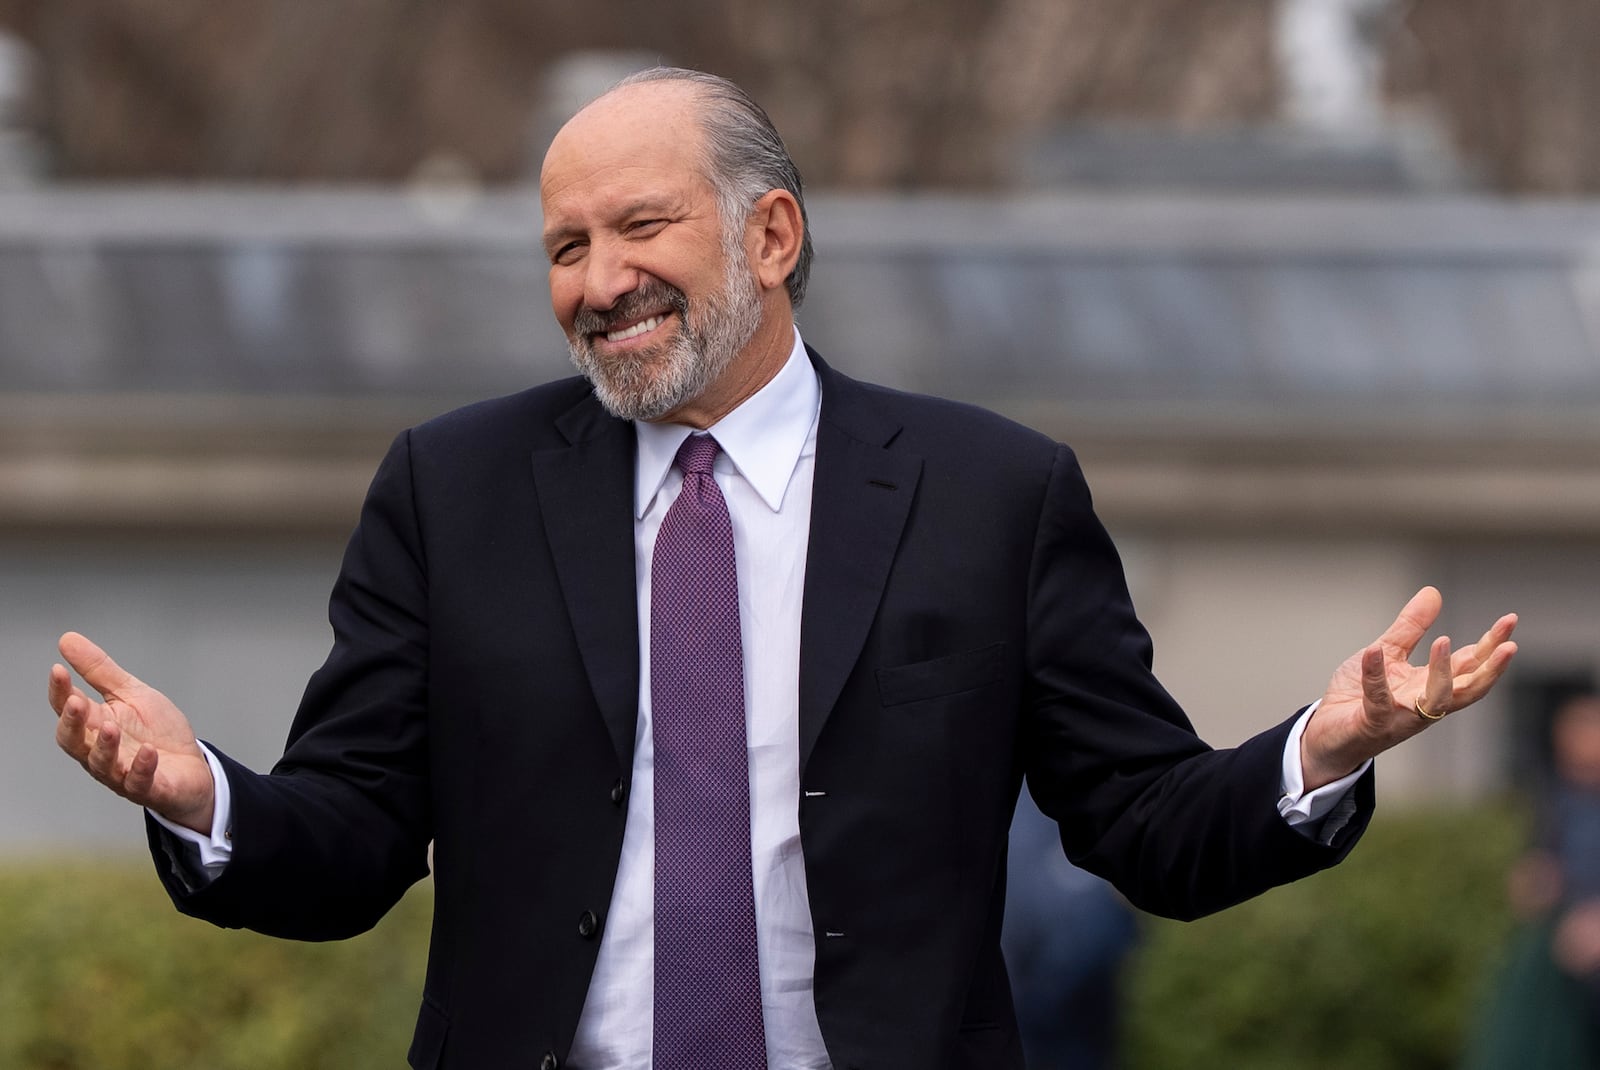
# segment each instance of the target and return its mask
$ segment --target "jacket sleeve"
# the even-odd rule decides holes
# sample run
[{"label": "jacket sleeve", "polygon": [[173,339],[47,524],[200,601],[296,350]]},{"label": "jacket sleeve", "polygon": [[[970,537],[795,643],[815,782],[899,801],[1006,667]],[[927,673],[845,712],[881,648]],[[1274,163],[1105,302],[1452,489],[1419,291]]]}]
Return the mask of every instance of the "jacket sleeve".
[{"label": "jacket sleeve", "polygon": [[1371,771],[1353,788],[1357,812],[1326,846],[1290,827],[1278,812],[1282,757],[1292,718],[1234,748],[1214,751],[1199,739],[1183,711],[1152,674],[1152,644],[1131,603],[1118,554],[1092,509],[1089,492],[1070,449],[1058,448],[1034,543],[1028,610],[1028,691],[1022,745],[1029,787],[1041,809],[1059,823],[1064,846],[1075,863],[1110,880],[1138,907],[1154,913],[1187,919],[1212,912],[1336,863],[1349,851],[1370,818],[1373,796]]},{"label": "jacket sleeve", "polygon": [[329,617],[335,639],[328,659],[310,681],[290,732],[287,749],[270,774],[257,774],[219,753],[232,793],[232,857],[217,879],[202,885],[184,876],[167,848],[169,835],[151,822],[151,853],[178,909],[225,927],[246,927],[277,936],[313,940],[343,938],[369,929],[426,872],[431,825],[428,725],[427,565],[413,496],[409,432],[397,438],[375,476],[331,597]]}]

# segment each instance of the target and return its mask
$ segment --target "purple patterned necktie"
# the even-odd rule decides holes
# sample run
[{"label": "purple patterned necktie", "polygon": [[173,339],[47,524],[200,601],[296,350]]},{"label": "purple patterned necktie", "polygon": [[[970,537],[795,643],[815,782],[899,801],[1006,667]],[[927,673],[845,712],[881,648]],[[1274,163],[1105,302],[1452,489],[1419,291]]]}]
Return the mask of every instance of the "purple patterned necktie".
[{"label": "purple patterned necktie", "polygon": [[653,550],[650,628],[654,763],[655,884],[654,1070],[765,1070],[767,1065],[758,968],[750,838],[750,813],[742,651],[733,534],[726,503],[711,474],[720,447],[710,435],[690,435],[675,459],[684,476],[682,490],[664,518]]}]

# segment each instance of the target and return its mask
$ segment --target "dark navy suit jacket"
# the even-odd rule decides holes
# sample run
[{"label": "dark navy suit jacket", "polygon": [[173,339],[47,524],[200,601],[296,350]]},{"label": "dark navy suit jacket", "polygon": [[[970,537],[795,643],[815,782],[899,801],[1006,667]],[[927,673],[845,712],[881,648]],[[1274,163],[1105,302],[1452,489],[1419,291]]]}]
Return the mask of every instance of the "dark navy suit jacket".
[{"label": "dark navy suit jacket", "polygon": [[[1077,863],[1112,880],[1139,908],[1180,918],[1204,914],[1335,863],[1353,843],[1370,813],[1370,774],[1356,788],[1361,810],[1329,846],[1289,829],[1275,810],[1288,721],[1232,750],[1210,750],[1150,672],[1151,648],[1071,450],[975,407],[859,384],[814,358],[823,385],[801,638],[798,811],[816,943],[815,1003],[836,1070],[1021,1067],[1021,1051],[999,944],[1007,825],[1023,778]],[[410,1058],[414,1068],[558,1067],[569,1049],[599,948],[622,843],[639,686],[632,513],[634,432],[602,410],[584,381],[571,379],[455,411],[400,435],[376,475],[331,600],[334,649],[310,683],[282,761],[266,776],[225,760],[233,798],[235,855],[219,879],[193,892],[158,849],[158,864],[179,908],[217,923],[302,939],[335,939],[368,929],[433,862],[437,902],[424,995]]]}]

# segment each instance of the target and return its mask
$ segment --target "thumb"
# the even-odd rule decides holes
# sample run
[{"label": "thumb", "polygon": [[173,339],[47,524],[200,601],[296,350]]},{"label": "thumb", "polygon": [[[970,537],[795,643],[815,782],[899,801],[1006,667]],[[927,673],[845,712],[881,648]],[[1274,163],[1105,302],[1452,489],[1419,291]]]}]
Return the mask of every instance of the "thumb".
[{"label": "thumb", "polygon": [[1408,658],[1421,639],[1437,620],[1442,609],[1442,598],[1438,590],[1431,586],[1425,586],[1408,601],[1395,620],[1379,639],[1378,643],[1398,649],[1400,659]]},{"label": "thumb", "polygon": [[138,681],[117,664],[104,650],[84,636],[75,632],[67,632],[58,640],[58,649],[65,660],[86,682],[103,696],[111,695],[125,690]]}]

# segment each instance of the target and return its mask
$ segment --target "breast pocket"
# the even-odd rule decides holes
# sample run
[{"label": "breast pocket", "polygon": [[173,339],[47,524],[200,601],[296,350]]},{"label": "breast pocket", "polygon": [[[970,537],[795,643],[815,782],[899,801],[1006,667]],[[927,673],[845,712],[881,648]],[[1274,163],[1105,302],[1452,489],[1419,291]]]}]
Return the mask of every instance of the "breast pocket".
[{"label": "breast pocket", "polygon": [[893,706],[975,690],[993,683],[1001,677],[1005,643],[996,643],[989,646],[901,666],[879,668],[876,674],[881,703],[885,706]]}]

